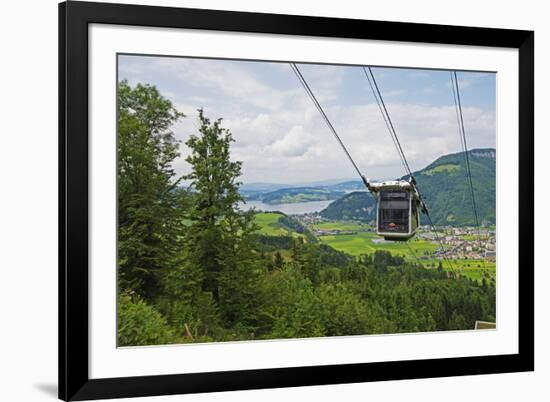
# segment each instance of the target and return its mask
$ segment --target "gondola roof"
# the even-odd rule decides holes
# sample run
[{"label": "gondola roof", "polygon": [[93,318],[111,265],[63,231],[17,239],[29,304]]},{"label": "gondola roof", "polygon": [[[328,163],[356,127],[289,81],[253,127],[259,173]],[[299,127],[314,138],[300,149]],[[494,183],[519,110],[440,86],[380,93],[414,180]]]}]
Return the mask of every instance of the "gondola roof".
[{"label": "gondola roof", "polygon": [[409,181],[401,180],[388,180],[390,181],[379,182],[375,182],[369,183],[370,191],[393,190],[401,190],[410,191],[414,189],[413,185]]}]

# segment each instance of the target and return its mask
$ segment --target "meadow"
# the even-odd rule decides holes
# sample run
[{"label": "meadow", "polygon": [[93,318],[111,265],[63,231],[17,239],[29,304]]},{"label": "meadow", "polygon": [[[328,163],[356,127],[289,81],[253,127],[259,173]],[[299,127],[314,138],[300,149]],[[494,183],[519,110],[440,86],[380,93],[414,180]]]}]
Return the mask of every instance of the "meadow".
[{"label": "meadow", "polygon": [[[437,268],[440,260],[432,257],[437,245],[428,240],[420,239],[414,239],[407,242],[388,242],[381,240],[374,232],[358,232],[357,234],[349,235],[336,235],[320,236],[319,240],[338,250],[356,256],[367,253],[372,253],[378,250],[388,251],[395,255],[398,255],[412,261],[419,262],[427,268]],[[495,261],[464,259],[452,260],[450,264],[446,261],[442,260],[443,270],[455,271],[473,280],[482,281],[483,277],[490,278],[494,278],[496,273],[496,265]]]},{"label": "meadow", "polygon": [[279,219],[285,215],[275,212],[263,212],[255,214],[255,223],[260,227],[259,232],[264,235],[273,236],[284,236],[303,237],[302,235],[297,233],[293,231],[283,224],[279,222]]},{"label": "meadow", "polygon": [[[353,234],[326,235],[318,236],[318,240],[338,250],[354,256],[373,253],[377,250],[383,250],[415,262],[419,262],[427,268],[437,268],[440,260],[432,257],[438,246],[427,239],[414,238],[408,242],[390,242],[382,240],[374,231],[374,227],[365,223],[350,221],[329,221],[313,225],[312,229],[327,230],[358,231]],[[455,271],[471,279],[480,281],[484,278],[494,278],[496,274],[496,265],[495,261],[466,259],[458,259],[451,262],[442,261],[443,269],[450,271]],[[300,235],[281,224],[278,220],[282,215],[278,213],[257,213],[255,222],[260,226],[260,233],[273,236],[291,234],[296,237]],[[465,240],[472,240],[471,235]]]},{"label": "meadow", "polygon": [[278,219],[283,215],[276,213],[257,213],[255,216],[255,223],[260,227],[259,232],[262,234],[274,236],[281,235],[287,235],[289,230],[281,226],[278,222]]},{"label": "meadow", "polygon": [[391,252],[392,254],[402,256],[409,259],[426,258],[432,255],[438,247],[430,241],[426,240],[412,240],[408,242],[396,242],[386,241],[382,239],[373,232],[359,232],[355,234],[332,235],[320,236],[319,240],[340,251],[356,256],[368,253],[372,253],[377,250],[382,250]]},{"label": "meadow", "polygon": [[330,230],[375,230],[372,226],[365,223],[358,222],[352,221],[330,221],[328,222],[323,222],[316,224],[313,226],[315,229]]}]

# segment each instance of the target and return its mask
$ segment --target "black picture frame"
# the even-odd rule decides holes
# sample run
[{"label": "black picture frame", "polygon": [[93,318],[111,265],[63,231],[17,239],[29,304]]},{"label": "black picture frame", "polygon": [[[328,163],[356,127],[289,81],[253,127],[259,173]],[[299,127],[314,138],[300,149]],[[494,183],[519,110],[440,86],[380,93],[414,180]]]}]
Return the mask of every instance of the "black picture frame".
[{"label": "black picture frame", "polygon": [[[530,371],[534,369],[534,32],[515,30],[298,16],[131,5],[71,1],[59,4],[59,398],[66,400],[82,400],[283,387],[481,374]],[[519,342],[517,354],[419,360],[234,371],[97,379],[89,379],[88,320],[88,91],[88,25],[93,23],[153,27],[187,28],[206,30],[312,36],[513,48],[519,51],[519,150],[519,183],[508,183],[519,189]]]}]

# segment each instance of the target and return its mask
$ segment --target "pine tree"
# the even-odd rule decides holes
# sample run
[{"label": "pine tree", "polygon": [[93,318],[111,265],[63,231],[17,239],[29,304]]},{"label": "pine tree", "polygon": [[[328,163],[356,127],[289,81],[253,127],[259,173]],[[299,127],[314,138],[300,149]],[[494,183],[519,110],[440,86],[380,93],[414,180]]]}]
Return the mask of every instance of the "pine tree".
[{"label": "pine tree", "polygon": [[179,156],[179,145],[170,127],[184,115],[176,110],[171,102],[163,97],[154,86],[138,84],[133,88],[125,81],[121,81],[118,86],[118,197],[118,250],[119,286],[121,290],[131,289],[147,300],[151,300],[160,293],[162,276],[176,265],[181,249],[179,234],[182,230],[182,211],[186,202],[185,192],[177,189],[178,179],[171,163]]},{"label": "pine tree", "polygon": [[221,126],[221,118],[213,122],[204,115],[203,110],[199,110],[199,118],[200,122],[199,135],[192,135],[186,143],[192,153],[185,159],[192,166],[192,172],[185,178],[190,180],[193,196],[192,204],[188,217],[191,223],[187,230],[186,238],[190,262],[201,269],[203,273],[202,287],[205,292],[210,292],[218,305],[225,324],[229,326],[239,323],[245,332],[253,329],[257,306],[255,302],[256,285],[260,272],[258,264],[259,258],[255,253],[257,226],[254,222],[254,211],[243,212],[238,209],[238,203],[244,201],[238,190],[240,183],[237,178],[241,175],[241,162],[230,160],[230,146],[233,141],[231,132]]}]

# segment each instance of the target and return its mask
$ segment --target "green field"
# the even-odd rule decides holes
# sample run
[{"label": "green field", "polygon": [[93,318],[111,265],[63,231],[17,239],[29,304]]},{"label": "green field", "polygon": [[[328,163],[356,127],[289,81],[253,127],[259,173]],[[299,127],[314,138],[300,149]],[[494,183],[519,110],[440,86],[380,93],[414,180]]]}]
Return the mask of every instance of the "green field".
[{"label": "green field", "polygon": [[[434,252],[437,248],[437,245],[428,240],[418,239],[412,239],[408,243],[402,242],[383,242],[377,243],[372,241],[380,238],[375,233],[369,232],[362,232],[352,235],[340,235],[320,236],[319,240],[338,250],[353,255],[369,254],[379,250],[384,250],[416,262],[417,257],[423,265],[428,268],[436,268],[439,263],[439,259],[431,258]],[[483,277],[494,278],[496,273],[496,264],[494,261],[482,260],[452,260],[451,265],[443,259],[442,263],[445,270],[454,270],[471,279],[481,281]]]},{"label": "green field", "polygon": [[419,258],[425,255],[430,255],[436,250],[437,246],[426,240],[411,240],[408,244],[404,242],[388,242],[382,241],[378,243],[375,242],[382,239],[373,232],[358,232],[360,233],[349,235],[331,235],[318,237],[320,240],[336,249],[353,255],[357,255],[371,253],[377,250],[384,250],[389,251],[397,255],[402,255],[406,257],[414,258],[409,249],[409,245]]},{"label": "green field", "polygon": [[[445,260],[441,260],[443,268],[447,271],[454,271],[471,279],[481,281],[483,277],[490,278],[496,278],[496,264],[494,261],[465,259],[466,260],[451,260],[451,265]],[[422,260],[422,264],[427,268],[437,268],[440,260],[436,259],[431,259],[429,260]]]},{"label": "green field", "polygon": [[496,264],[494,261],[480,260],[457,260],[452,262],[453,263],[457,271],[469,278],[480,281],[482,280],[484,276],[488,278],[494,278],[496,275]]},{"label": "green field", "polygon": [[260,226],[259,233],[271,236],[290,235],[289,230],[278,222],[278,219],[283,215],[279,213],[257,213],[255,216],[255,223]]},{"label": "green field", "polygon": [[260,228],[259,233],[270,236],[284,236],[303,237],[303,235],[291,230],[287,227],[278,221],[280,217],[285,216],[280,213],[270,212],[262,213],[264,212],[255,214],[255,222]]},{"label": "green field", "polygon": [[457,165],[451,164],[443,164],[445,165],[440,165],[433,168],[429,170],[423,172],[423,174],[430,176],[434,175],[436,173],[447,172],[449,173],[454,172],[460,169],[461,168]]},{"label": "green field", "polygon": [[[416,262],[418,258],[426,268],[437,268],[440,260],[433,258],[433,254],[438,247],[429,240],[414,238],[407,242],[390,242],[380,241],[381,238],[372,231],[366,232],[374,229],[367,224],[353,221],[330,221],[316,224],[314,229],[358,231],[354,234],[328,235],[317,237],[320,241],[340,251],[356,256],[363,254],[370,254],[378,250],[384,250]],[[496,273],[496,265],[494,261],[482,260],[468,260],[452,260],[451,265],[446,261],[442,259],[443,269],[448,270],[453,270],[471,279],[481,281],[483,277],[494,278]],[[282,215],[278,213],[257,213],[254,222],[260,226],[259,233],[271,236],[291,235],[297,237],[303,236],[292,231],[278,221]],[[286,260],[289,256],[283,255]]]},{"label": "green field", "polygon": [[366,230],[370,229],[373,230],[372,226],[368,225],[369,224],[353,221],[331,221],[319,223],[314,225],[314,228],[318,229],[327,230],[347,230],[351,231],[356,230]]}]

